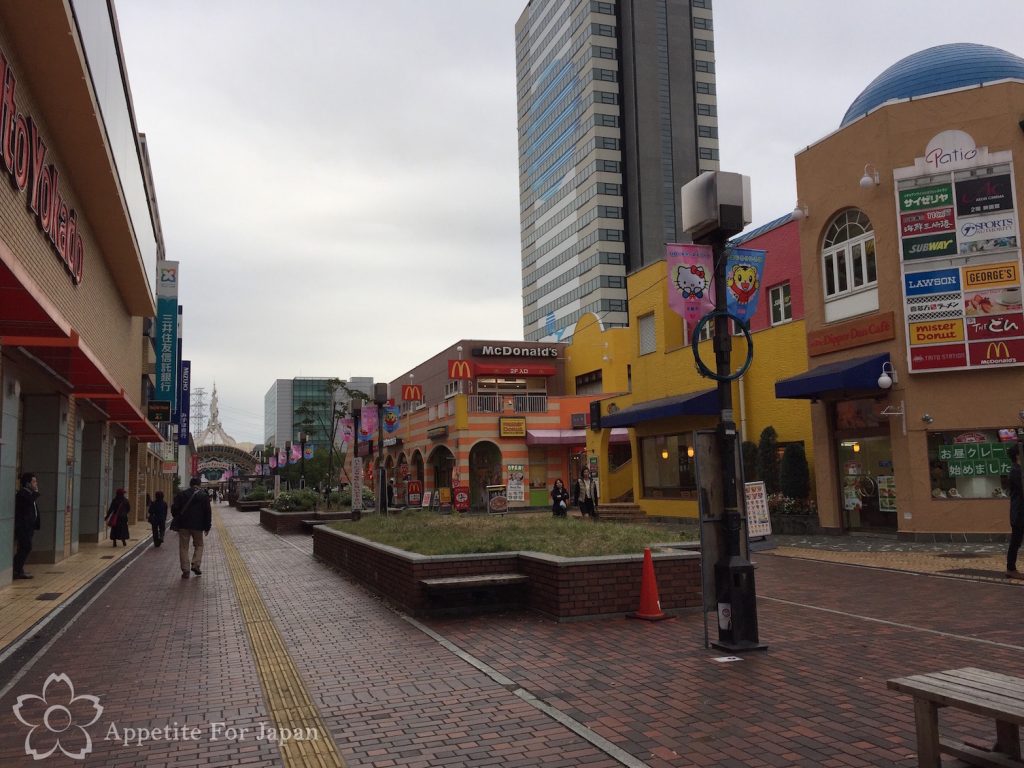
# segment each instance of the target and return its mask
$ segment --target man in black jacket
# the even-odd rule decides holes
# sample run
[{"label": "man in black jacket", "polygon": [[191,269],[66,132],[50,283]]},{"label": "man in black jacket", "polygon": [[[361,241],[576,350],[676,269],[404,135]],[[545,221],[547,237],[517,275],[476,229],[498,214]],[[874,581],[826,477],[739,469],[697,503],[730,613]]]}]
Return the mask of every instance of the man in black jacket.
[{"label": "man in black jacket", "polygon": [[39,496],[38,485],[38,479],[34,473],[26,472],[21,477],[21,487],[16,494],[15,505],[15,537],[17,546],[13,561],[13,579],[30,579],[33,577],[24,571],[24,566],[32,547],[34,532],[40,528],[40,518],[36,502]]},{"label": "man in black jacket", "polygon": [[[209,496],[201,487],[200,478],[191,478],[189,490],[178,493],[172,505],[172,529],[178,531],[179,539],[179,561],[183,579],[190,578],[190,571],[198,576],[202,573],[201,566],[204,544],[204,536],[208,535],[212,526],[212,512]],[[192,555],[189,559],[189,542],[195,546]]]}]

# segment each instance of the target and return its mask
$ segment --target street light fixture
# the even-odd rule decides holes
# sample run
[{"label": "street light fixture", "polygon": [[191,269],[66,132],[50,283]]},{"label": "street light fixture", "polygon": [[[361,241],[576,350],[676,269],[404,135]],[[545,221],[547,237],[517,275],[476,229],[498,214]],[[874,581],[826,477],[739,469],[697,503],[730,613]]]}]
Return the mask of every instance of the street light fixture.
[{"label": "street light fixture", "polygon": [[387,482],[383,451],[383,409],[388,399],[388,383],[375,383],[373,401],[377,409],[377,443],[376,504],[378,512],[382,516],[387,514],[386,482]]}]

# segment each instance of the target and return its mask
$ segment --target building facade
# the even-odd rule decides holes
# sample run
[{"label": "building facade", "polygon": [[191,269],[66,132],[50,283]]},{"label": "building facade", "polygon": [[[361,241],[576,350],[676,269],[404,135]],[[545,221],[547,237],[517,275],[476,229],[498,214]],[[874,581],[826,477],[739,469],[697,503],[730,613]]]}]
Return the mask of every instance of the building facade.
[{"label": "building facade", "polygon": [[1006,493],[1007,446],[1019,440],[1024,420],[1022,392],[1024,351],[1019,213],[1024,147],[1024,59],[991,47],[954,43],[913,54],[879,75],[852,104],[838,130],[796,156],[798,198],[809,214],[800,224],[800,249],[805,278],[806,346],[813,367],[806,373],[777,382],[778,397],[811,400],[819,514],[823,526],[838,531],[869,529],[896,532],[907,538],[1002,535],[1009,529]]},{"label": "building facade", "polygon": [[107,3],[51,2],[0,5],[0,56],[2,164],[9,183],[0,185],[0,565],[0,583],[10,580],[15,496],[20,473],[34,472],[39,478],[41,529],[35,535],[30,562],[57,562],[77,552],[79,543],[105,537],[104,514],[116,487],[126,488],[135,519],[144,519],[146,494],[161,489],[169,492],[173,472],[165,476],[160,456],[148,448],[162,437],[146,417],[147,397],[152,390],[155,359],[149,319],[155,315],[154,281],[161,247],[154,217],[145,155],[136,126],[112,9]]},{"label": "building facade", "polygon": [[[292,379],[277,379],[265,395],[265,419],[264,444],[282,448],[286,443],[297,444],[304,433],[306,438],[303,442],[314,445],[328,445],[328,432],[330,420],[331,382],[336,380],[328,377],[301,377]],[[373,379],[369,377],[354,377],[342,382],[350,389],[373,397]],[[333,392],[333,399],[336,404],[347,403],[349,399],[344,389]]]},{"label": "building facade", "polygon": [[613,1],[531,0],[516,25],[524,339],[569,340],[580,317],[596,313],[607,328],[628,324],[625,275],[664,257],[664,244],[685,239],[680,225],[678,189],[702,171],[718,169],[718,138],[711,0],[617,0]]}]

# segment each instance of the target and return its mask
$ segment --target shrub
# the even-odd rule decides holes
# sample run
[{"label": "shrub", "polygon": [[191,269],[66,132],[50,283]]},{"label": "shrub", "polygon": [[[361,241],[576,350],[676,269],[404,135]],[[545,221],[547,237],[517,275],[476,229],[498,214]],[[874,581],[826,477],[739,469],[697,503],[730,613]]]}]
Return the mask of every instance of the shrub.
[{"label": "shrub", "polygon": [[783,495],[795,499],[806,499],[810,492],[810,480],[808,464],[803,446],[799,444],[790,444],[785,448],[780,467],[780,490]]},{"label": "shrub", "polygon": [[318,496],[315,492],[303,489],[303,490],[290,491],[282,492],[274,503],[273,508],[278,511],[284,512],[295,511],[308,511],[314,509],[317,502]]},{"label": "shrub", "polygon": [[[351,506],[352,497],[351,490],[351,486],[347,486],[339,492],[332,492],[331,497],[331,505]],[[363,505],[364,509],[373,506],[375,499],[373,491],[365,485],[362,490]]]},{"label": "shrub", "polygon": [[779,492],[779,466],[777,450],[777,434],[773,427],[768,426],[761,433],[757,451],[757,459],[756,466],[758,478],[765,483],[766,492],[770,495]]},{"label": "shrub", "polygon": [[757,445],[750,441],[743,441],[741,445],[741,452],[744,477],[747,482],[755,481],[759,479],[757,475]]},{"label": "shrub", "polygon": [[244,496],[242,497],[242,501],[263,501],[270,497],[269,496],[267,489],[262,486],[255,486]]},{"label": "shrub", "polygon": [[817,515],[816,502],[811,499],[797,499],[788,497],[781,493],[776,493],[768,496],[768,505],[770,514],[781,514],[785,515],[806,514]]}]

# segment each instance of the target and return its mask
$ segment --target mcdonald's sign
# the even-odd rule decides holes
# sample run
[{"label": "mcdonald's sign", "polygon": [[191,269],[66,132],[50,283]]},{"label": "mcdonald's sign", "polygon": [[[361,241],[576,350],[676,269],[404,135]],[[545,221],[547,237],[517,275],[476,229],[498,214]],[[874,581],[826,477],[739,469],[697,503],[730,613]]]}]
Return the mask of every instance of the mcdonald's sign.
[{"label": "mcdonald's sign", "polygon": [[421,402],[423,398],[422,386],[418,384],[406,384],[402,386],[402,400],[405,402]]},{"label": "mcdonald's sign", "polygon": [[469,380],[473,379],[473,365],[470,361],[464,360],[450,360],[448,362],[448,378],[451,380]]},{"label": "mcdonald's sign", "polygon": [[992,340],[970,343],[970,362],[972,366],[1015,365],[1024,363],[1024,339]]}]

